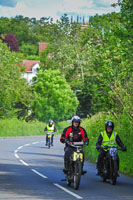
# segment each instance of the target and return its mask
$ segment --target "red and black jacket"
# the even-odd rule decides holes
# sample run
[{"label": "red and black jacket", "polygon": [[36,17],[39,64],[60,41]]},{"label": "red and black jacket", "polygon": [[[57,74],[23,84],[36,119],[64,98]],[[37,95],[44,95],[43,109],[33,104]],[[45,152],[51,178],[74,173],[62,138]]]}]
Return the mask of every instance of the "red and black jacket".
[{"label": "red and black jacket", "polygon": [[60,142],[64,143],[66,138],[71,142],[71,141],[74,142],[81,142],[81,141],[85,142],[87,140],[89,143],[89,140],[86,132],[84,128],[83,127],[79,127],[75,128],[72,126],[70,126],[64,129],[62,134],[60,138]]}]

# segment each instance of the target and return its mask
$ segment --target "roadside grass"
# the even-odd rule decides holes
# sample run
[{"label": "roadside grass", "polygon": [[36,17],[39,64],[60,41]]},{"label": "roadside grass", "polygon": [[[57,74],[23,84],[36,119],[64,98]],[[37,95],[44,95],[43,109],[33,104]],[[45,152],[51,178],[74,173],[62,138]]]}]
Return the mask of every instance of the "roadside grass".
[{"label": "roadside grass", "polygon": [[10,118],[12,119],[8,119],[0,120],[0,137],[8,137],[25,136],[31,136],[40,135],[44,135],[44,129],[46,125],[46,124],[43,123],[38,121],[27,122],[20,120],[19,120],[15,118]]}]

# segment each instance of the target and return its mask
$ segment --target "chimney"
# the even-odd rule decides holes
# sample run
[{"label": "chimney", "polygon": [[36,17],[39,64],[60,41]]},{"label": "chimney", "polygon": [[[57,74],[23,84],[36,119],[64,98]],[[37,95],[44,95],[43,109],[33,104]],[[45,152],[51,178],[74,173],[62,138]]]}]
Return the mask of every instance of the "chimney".
[{"label": "chimney", "polygon": [[48,43],[39,43],[39,53],[45,50],[48,45]]}]

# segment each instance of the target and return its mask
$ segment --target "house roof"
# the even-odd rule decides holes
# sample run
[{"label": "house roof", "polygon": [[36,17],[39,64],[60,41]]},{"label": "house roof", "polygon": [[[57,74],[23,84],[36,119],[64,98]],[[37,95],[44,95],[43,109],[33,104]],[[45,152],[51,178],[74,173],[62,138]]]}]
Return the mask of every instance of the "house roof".
[{"label": "house roof", "polygon": [[46,49],[46,48],[48,45],[48,43],[39,43],[39,53]]},{"label": "house roof", "polygon": [[26,72],[32,72],[32,68],[37,64],[40,64],[40,61],[38,60],[23,60],[23,65],[26,69]]}]

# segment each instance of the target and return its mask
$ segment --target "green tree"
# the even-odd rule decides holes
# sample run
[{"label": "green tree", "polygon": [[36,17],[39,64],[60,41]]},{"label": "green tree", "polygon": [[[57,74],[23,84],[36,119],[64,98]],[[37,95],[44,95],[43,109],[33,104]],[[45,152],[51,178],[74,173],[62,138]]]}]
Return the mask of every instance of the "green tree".
[{"label": "green tree", "polygon": [[47,70],[43,71],[41,69],[37,76],[37,81],[33,87],[34,93],[35,102],[34,103],[34,109],[36,117],[43,121],[48,121],[51,117],[54,121],[67,119],[73,115],[78,105],[78,101],[75,97],[70,87],[67,83],[64,77],[64,76],[61,75],[59,71],[55,70]]},{"label": "green tree", "polygon": [[[85,46],[86,50],[84,51],[88,52],[89,58],[88,60],[89,68],[92,68],[97,77],[97,84],[94,85],[94,94],[93,99],[97,104],[100,110],[108,111],[112,111],[114,113],[123,113],[125,110],[132,117],[132,104],[131,106],[132,98],[132,88],[131,86],[132,72],[130,55],[131,51],[131,47],[130,36],[128,42],[126,35],[122,37],[123,22],[122,22],[120,14],[113,13],[106,15],[93,17],[90,21],[90,26],[89,33],[92,34]],[[95,32],[91,32],[91,29],[96,30]]]},{"label": "green tree", "polygon": [[23,53],[23,54],[25,57],[34,55],[38,55],[38,46],[37,45],[27,44],[23,43],[25,44],[22,44],[19,50],[19,52]]},{"label": "green tree", "polygon": [[21,62],[20,58],[18,57],[18,53],[12,52],[9,49],[5,43],[2,43],[1,39],[0,42],[0,95],[0,117],[6,116],[12,114],[16,113],[15,106],[17,110],[17,108],[16,104],[19,102],[26,107],[28,107],[31,102],[32,96],[31,89],[26,80],[21,77],[21,74],[19,70]]}]

